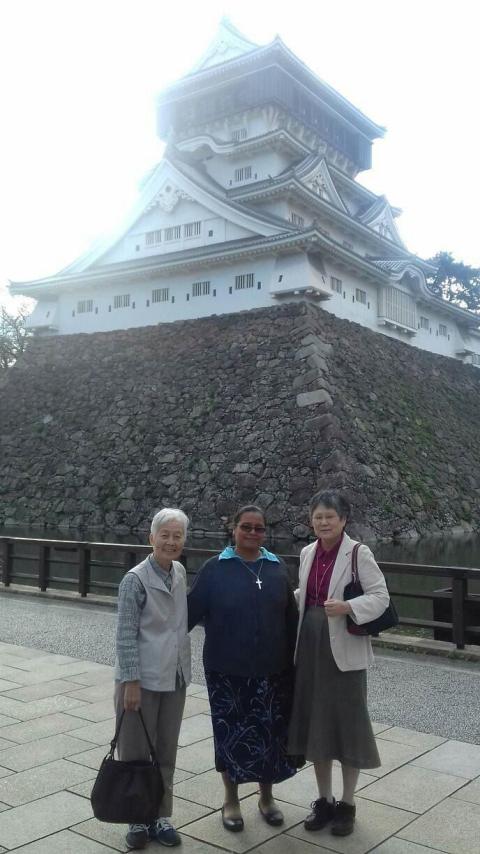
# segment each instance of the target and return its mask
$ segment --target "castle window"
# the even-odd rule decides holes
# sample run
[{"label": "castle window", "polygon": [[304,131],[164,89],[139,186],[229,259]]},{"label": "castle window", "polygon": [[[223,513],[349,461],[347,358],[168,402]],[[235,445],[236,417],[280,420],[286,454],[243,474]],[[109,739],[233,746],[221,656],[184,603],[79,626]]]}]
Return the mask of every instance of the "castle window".
[{"label": "castle window", "polygon": [[366,305],[367,301],[367,295],[366,291],[357,288],[356,291],[355,297],[357,302],[361,303]]},{"label": "castle window", "polygon": [[302,227],[304,226],[304,218],[301,216],[293,212],[291,212],[290,217],[290,221],[295,225]]},{"label": "castle window", "polygon": [[204,281],[202,282],[196,282],[192,284],[192,295],[193,297],[197,296],[208,295],[210,294],[210,281]]},{"label": "castle window", "polygon": [[165,241],[178,240],[181,236],[181,225],[176,225],[178,226],[174,226],[166,228],[164,232],[164,237]]},{"label": "castle window", "polygon": [[254,276],[253,272],[248,274],[243,274],[235,276],[235,289],[237,290],[250,288],[254,288]]},{"label": "castle window", "polygon": [[162,234],[161,229],[150,231],[151,232],[146,232],[145,237],[145,246],[151,246],[157,245],[161,242]]},{"label": "castle window", "polygon": [[234,142],[238,142],[247,138],[247,130],[248,129],[244,128],[233,129],[231,137]]},{"label": "castle window", "polygon": [[430,323],[429,318],[425,317],[426,316],[421,316],[420,319],[420,328],[422,329],[429,330],[430,326]]},{"label": "castle window", "polygon": [[169,288],[160,288],[152,290],[152,304],[155,303],[165,302],[169,301]]},{"label": "castle window", "polygon": [[400,325],[412,330],[417,330],[416,307],[414,299],[408,294],[392,286],[388,286],[381,289],[379,293],[378,312],[380,318]]},{"label": "castle window", "polygon": [[342,293],[342,280],[333,276],[331,276],[331,290],[336,292],[340,294]]},{"label": "castle window", "polygon": [[115,295],[114,298],[113,305],[114,309],[122,308],[130,306],[130,294],[124,294],[120,295]]},{"label": "castle window", "polygon": [[234,178],[235,182],[240,182],[251,179],[252,175],[252,166],[246,166],[235,169]]},{"label": "castle window", "polygon": [[201,232],[201,221],[195,221],[193,222],[189,222],[184,225],[184,237],[187,238],[192,237],[199,236]]},{"label": "castle window", "polygon": [[447,326],[444,324],[439,324],[438,328],[439,336],[443,337],[447,337]]},{"label": "castle window", "polygon": [[93,312],[93,299],[89,299],[85,300],[78,301],[77,306],[77,314],[84,313],[88,313]]}]

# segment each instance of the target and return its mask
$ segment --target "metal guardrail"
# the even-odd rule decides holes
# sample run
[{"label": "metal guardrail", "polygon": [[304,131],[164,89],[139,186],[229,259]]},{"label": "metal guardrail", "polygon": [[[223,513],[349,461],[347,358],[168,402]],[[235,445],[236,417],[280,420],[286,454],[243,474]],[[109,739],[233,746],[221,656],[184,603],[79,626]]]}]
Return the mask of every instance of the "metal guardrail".
[{"label": "metal guardrail", "polygon": [[[0,579],[7,588],[11,583],[35,586],[42,591],[53,589],[71,589],[85,599],[89,594],[116,595],[122,576],[152,550],[146,545],[40,539],[0,536]],[[400,607],[400,625],[432,629],[437,634],[449,632],[458,649],[463,649],[468,638],[480,644],[480,595],[469,593],[469,582],[474,580],[480,584],[480,569],[472,568],[397,563],[379,561],[379,566],[386,575],[445,578],[448,584],[447,590],[426,592],[389,589],[399,608],[398,599],[430,600],[434,605],[441,602],[441,608],[451,619],[423,619],[402,615]],[[186,547],[182,559],[189,576],[194,576],[203,561],[216,554],[219,550]],[[278,554],[288,566],[292,579],[296,580],[298,554]],[[478,625],[469,624],[476,618]]]}]

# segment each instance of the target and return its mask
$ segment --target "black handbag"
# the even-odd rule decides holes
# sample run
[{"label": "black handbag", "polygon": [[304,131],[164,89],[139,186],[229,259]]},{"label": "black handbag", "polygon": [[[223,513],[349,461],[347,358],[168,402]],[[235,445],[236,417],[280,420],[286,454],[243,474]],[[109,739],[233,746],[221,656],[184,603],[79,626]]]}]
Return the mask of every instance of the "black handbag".
[{"label": "black handbag", "polygon": [[[358,625],[347,613],[347,630],[351,635],[362,636],[368,635],[377,636],[382,631],[395,627],[399,622],[399,618],[395,607],[390,597],[389,604],[384,612],[377,618],[364,624]],[[352,552],[352,581],[344,587],[344,601],[363,595],[364,591],[359,580],[358,569],[358,552],[360,544],[356,543]]]},{"label": "black handbag", "polygon": [[94,816],[100,821],[113,823],[150,824],[158,818],[158,810],[164,791],[162,776],[156,755],[145,725],[141,710],[139,708],[138,713],[144,729],[150,753],[150,760],[119,761],[114,758],[115,751],[125,712],[123,711],[117,725],[115,734],[110,746],[110,751],[103,759],[91,792],[91,800]]}]

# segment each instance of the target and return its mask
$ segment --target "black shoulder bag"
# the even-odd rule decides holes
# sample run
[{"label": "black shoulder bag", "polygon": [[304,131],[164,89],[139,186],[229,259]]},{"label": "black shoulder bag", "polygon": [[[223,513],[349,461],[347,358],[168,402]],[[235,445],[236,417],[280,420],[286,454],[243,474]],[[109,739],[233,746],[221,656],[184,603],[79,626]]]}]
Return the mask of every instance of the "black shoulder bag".
[{"label": "black shoulder bag", "polygon": [[[351,634],[359,636],[371,635],[376,636],[381,632],[394,627],[399,624],[399,618],[395,607],[390,597],[389,604],[384,612],[377,618],[364,624],[358,625],[347,613],[347,631]],[[360,544],[356,543],[352,552],[352,581],[347,584],[344,589],[344,601],[355,598],[364,594],[363,589],[359,580],[358,569],[358,552]]]},{"label": "black shoulder bag", "polygon": [[117,725],[115,734],[110,746],[110,750],[103,760],[92,789],[91,800],[94,816],[100,821],[113,823],[150,824],[158,817],[158,809],[165,790],[156,754],[147,731],[140,708],[138,712],[144,729],[150,753],[150,760],[119,761],[113,758],[125,712],[123,711]]}]

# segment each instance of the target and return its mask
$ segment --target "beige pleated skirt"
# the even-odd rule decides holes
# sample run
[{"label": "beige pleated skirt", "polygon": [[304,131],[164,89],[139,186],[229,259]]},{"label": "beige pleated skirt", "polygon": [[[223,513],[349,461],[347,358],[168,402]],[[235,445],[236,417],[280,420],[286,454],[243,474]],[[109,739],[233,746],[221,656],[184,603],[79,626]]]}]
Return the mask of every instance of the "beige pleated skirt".
[{"label": "beige pleated skirt", "polygon": [[367,706],[367,670],[340,671],[335,662],[331,650],[328,621],[323,607],[313,607],[307,609],[303,620],[299,639],[293,708],[290,725],[288,749],[290,754],[303,754],[308,761],[335,760],[355,768],[375,768],[381,765]]}]

